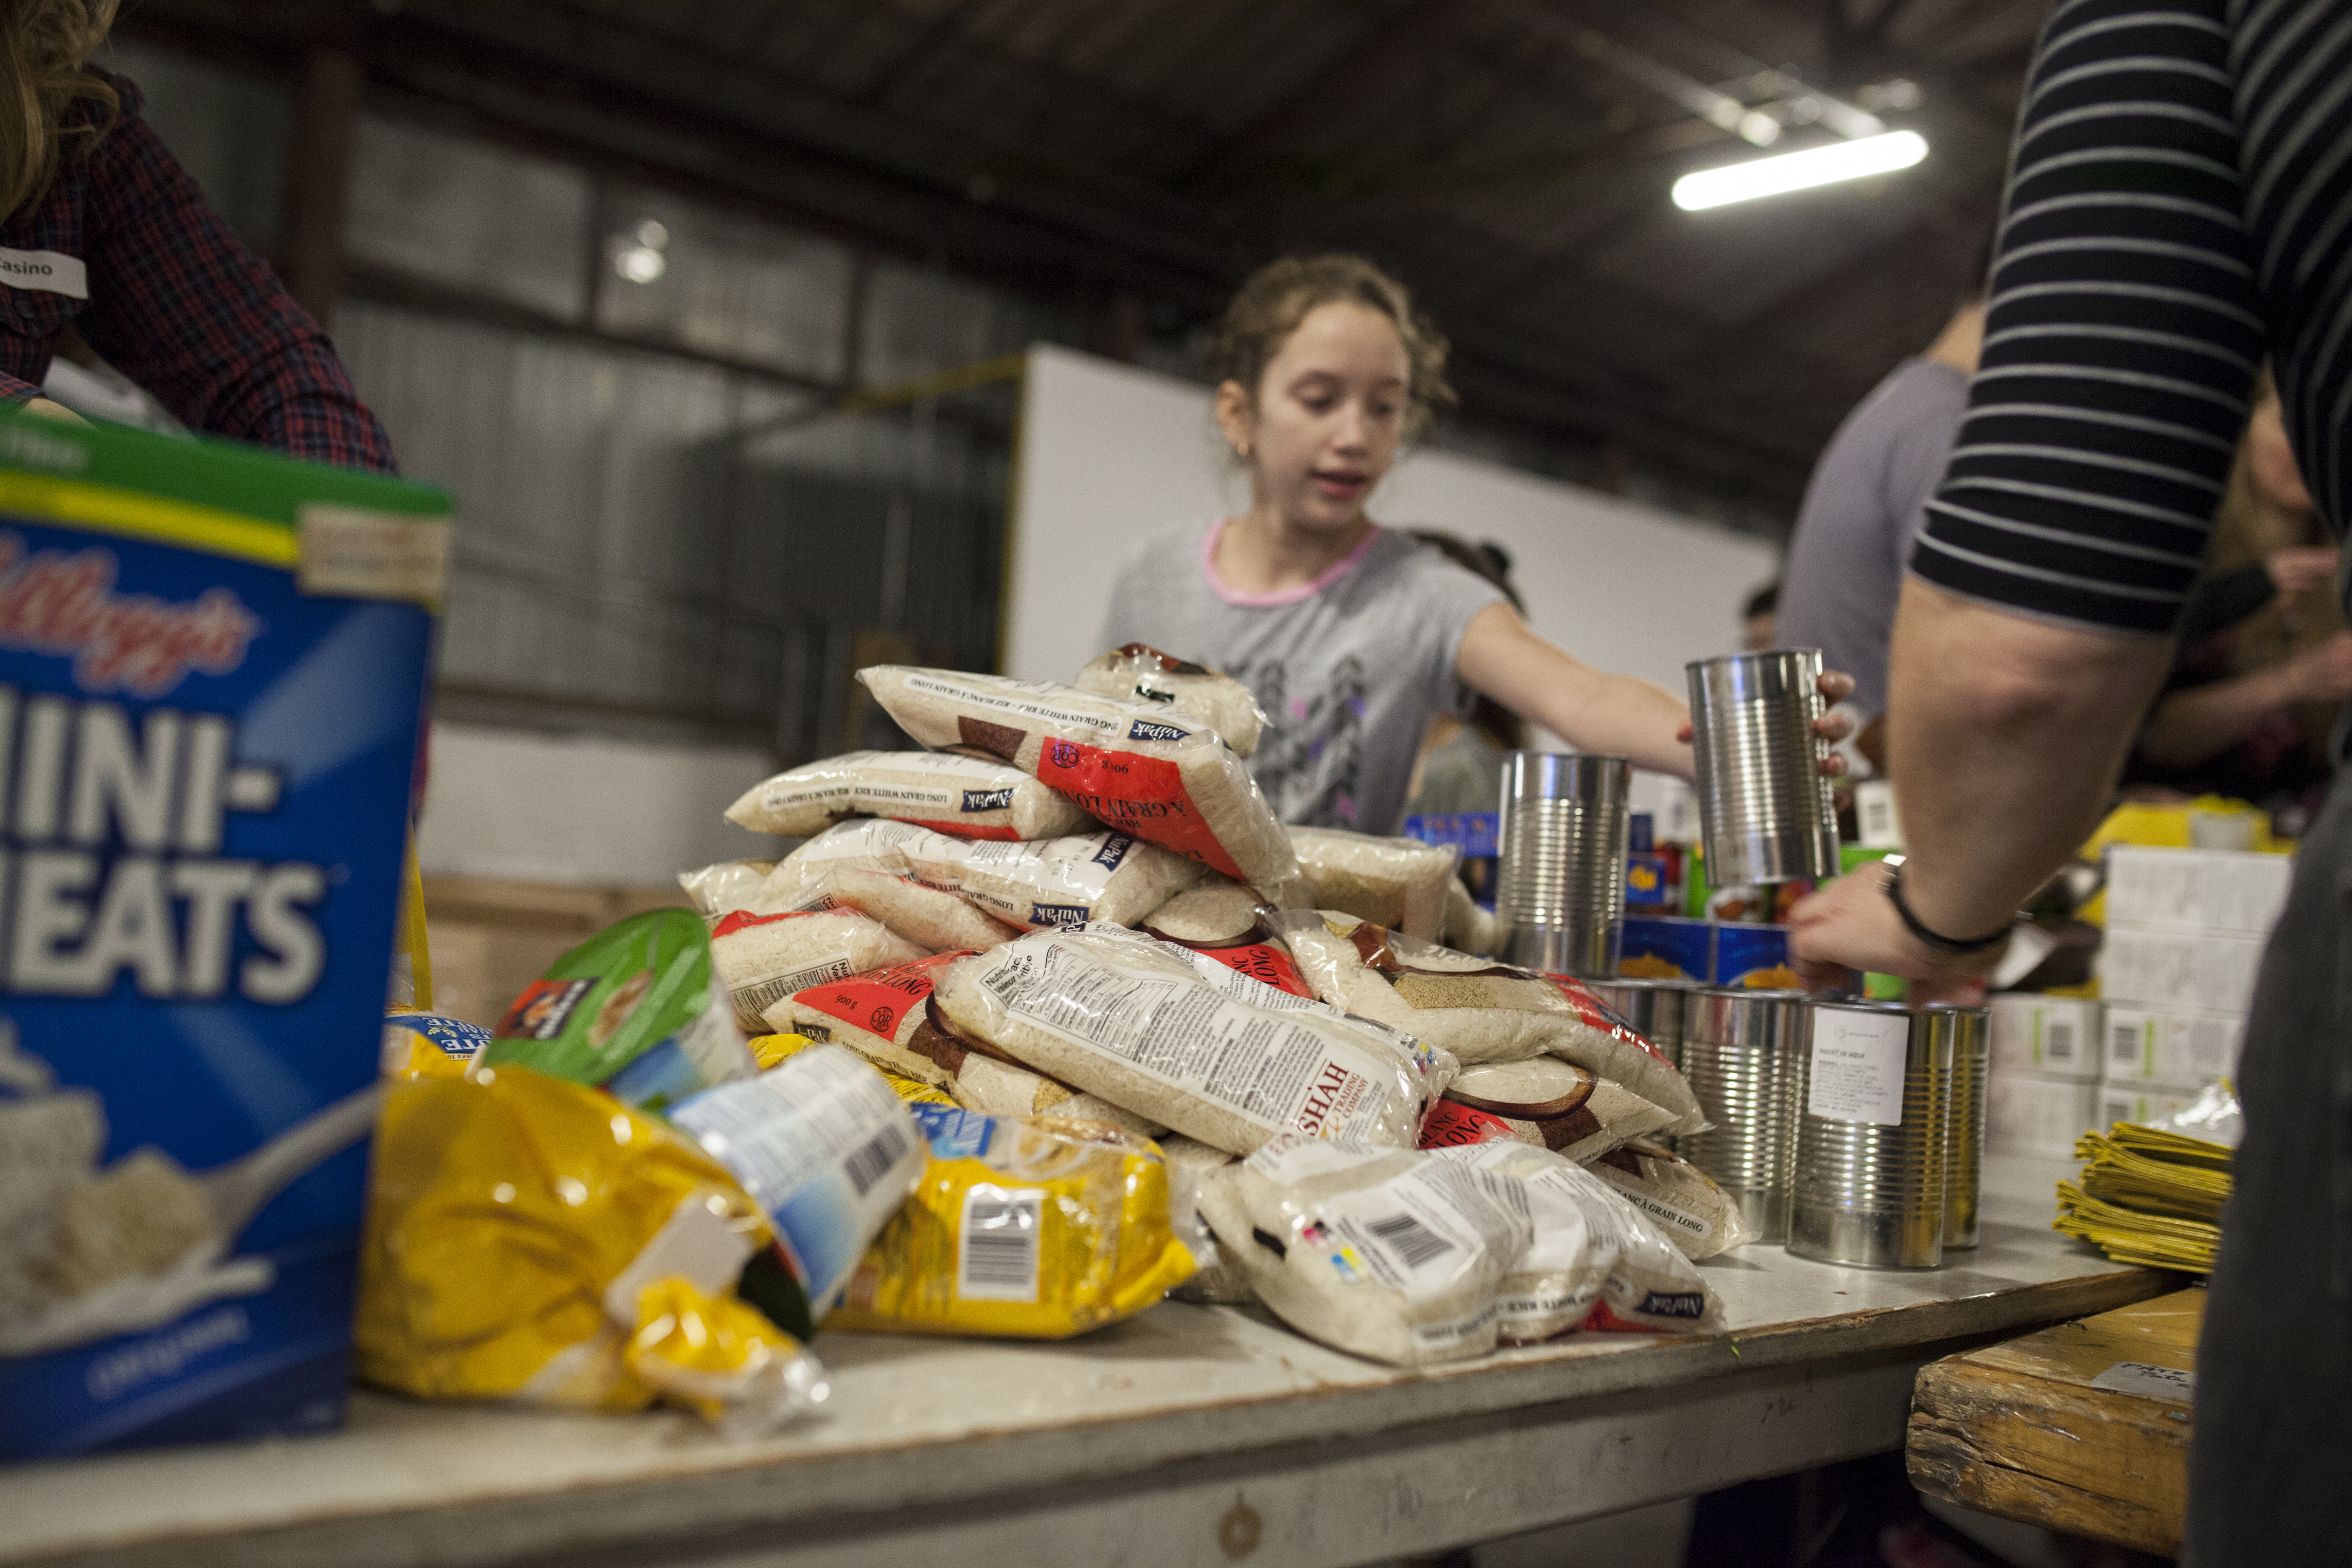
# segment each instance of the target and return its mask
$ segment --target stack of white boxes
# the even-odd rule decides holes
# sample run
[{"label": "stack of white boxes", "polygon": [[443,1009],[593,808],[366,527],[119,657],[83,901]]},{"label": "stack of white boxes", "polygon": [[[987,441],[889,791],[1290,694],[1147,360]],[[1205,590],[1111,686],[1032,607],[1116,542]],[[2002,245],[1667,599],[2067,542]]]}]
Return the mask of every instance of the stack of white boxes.
[{"label": "stack of white boxes", "polygon": [[2104,1035],[2101,1002],[2039,994],[2011,992],[1990,995],[1989,1082],[1986,1124],[1987,1147],[1997,1152],[2070,1158],[2080,1133],[2104,1124],[2098,1121]]},{"label": "stack of white boxes", "polygon": [[2106,1005],[2099,1120],[2145,1122],[2175,1111],[2211,1081],[2236,1074],[2245,1020],[2266,941],[2286,901],[2292,868],[2288,857],[2236,851],[2114,846],[2107,855],[2106,931],[2100,957],[2101,988]]}]

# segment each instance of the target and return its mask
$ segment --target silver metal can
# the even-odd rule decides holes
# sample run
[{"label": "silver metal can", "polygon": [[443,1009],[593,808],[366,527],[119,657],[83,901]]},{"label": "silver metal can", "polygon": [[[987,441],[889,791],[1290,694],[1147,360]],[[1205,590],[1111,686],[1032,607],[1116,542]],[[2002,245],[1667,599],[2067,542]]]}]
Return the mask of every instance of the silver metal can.
[{"label": "silver metal can", "polygon": [[1620,757],[1518,752],[1509,757],[1503,776],[1496,912],[1502,960],[1513,965],[1588,978],[1613,977],[1622,948],[1624,910],[1624,875],[1629,849],[1632,763]]},{"label": "silver metal can", "polygon": [[1953,1026],[1950,1013],[1885,1003],[1825,1001],[1813,1007],[1798,1124],[1788,1251],[1815,1260],[1868,1268],[1935,1268],[1942,1262],[1945,1234]]},{"label": "silver metal can", "polygon": [[1706,875],[1711,886],[1723,887],[1834,877],[1840,870],[1839,844],[1831,781],[1819,770],[1829,748],[1811,728],[1826,710],[1818,685],[1823,664],[1818,649],[1785,649],[1697,661],[1686,665],[1696,755],[1696,788]]},{"label": "silver metal can", "polygon": [[1612,980],[1589,982],[1589,989],[1670,1061],[1681,1067],[1687,1008],[1697,984],[1685,980],[1619,977]]},{"label": "silver metal can", "polygon": [[1785,1240],[1790,1219],[1797,1112],[1800,1106],[1810,1006],[1804,992],[1709,987],[1696,990],[1689,999],[1682,1050],[1682,1071],[1712,1129],[1676,1137],[1675,1151],[1732,1194],[1763,1241]]},{"label": "silver metal can", "polygon": [[1989,1079],[1990,1009],[1932,1004],[1927,1010],[1952,1033],[1950,1095],[1948,1142],[1945,1250],[1974,1248],[1979,1244],[1981,1180]]}]

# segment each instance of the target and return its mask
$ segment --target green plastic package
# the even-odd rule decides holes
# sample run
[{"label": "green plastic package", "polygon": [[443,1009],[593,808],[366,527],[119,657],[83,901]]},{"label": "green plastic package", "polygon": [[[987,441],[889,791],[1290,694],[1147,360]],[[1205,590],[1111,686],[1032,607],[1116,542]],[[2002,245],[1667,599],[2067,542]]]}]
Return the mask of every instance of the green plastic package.
[{"label": "green plastic package", "polygon": [[726,991],[714,975],[708,931],[700,918],[684,910],[656,910],[626,919],[569,952],[517,996],[478,1059],[484,1068],[515,1064],[571,1082],[604,1088],[628,1105],[655,1111],[703,1089],[757,1072]]}]

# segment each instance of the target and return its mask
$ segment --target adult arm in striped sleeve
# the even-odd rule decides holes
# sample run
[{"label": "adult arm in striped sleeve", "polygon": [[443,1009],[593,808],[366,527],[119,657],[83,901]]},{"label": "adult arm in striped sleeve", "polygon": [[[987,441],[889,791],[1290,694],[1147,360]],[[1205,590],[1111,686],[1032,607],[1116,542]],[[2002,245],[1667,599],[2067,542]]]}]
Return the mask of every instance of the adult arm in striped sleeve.
[{"label": "adult arm in striped sleeve", "polygon": [[[1993,277],[1986,347],[1966,420],[1903,589],[1893,647],[1890,753],[1910,852],[1901,891],[1918,923],[1952,940],[1987,936],[2080,844],[2105,808],[2135,731],[2170,665],[2172,629],[2192,591],[2265,341],[2250,266],[2222,0],[2159,8],[2126,0],[2073,0],[2054,11],[2030,75]],[[1949,986],[1991,967],[1998,948],[1958,956],[1936,951],[1907,930],[1874,871],[1843,879],[1798,907],[1792,948],[1811,979],[1843,963]]]}]

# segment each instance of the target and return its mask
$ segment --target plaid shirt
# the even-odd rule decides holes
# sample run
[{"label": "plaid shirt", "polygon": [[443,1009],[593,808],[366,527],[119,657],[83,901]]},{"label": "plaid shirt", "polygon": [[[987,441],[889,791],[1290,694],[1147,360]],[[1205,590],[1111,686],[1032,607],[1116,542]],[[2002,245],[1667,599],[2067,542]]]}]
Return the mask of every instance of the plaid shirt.
[{"label": "plaid shirt", "polygon": [[69,321],[97,353],[151,394],[190,429],[241,439],[301,458],[388,473],[395,469],[389,437],[356,395],[326,334],[283,288],[267,264],[246,248],[138,113],[142,97],[130,81],[110,76],[121,99],[121,119],[88,156],[68,156],[40,205],[0,226],[0,247],[63,253],[86,263],[89,299],[0,284],[0,400],[20,403],[39,395],[59,331]]}]

